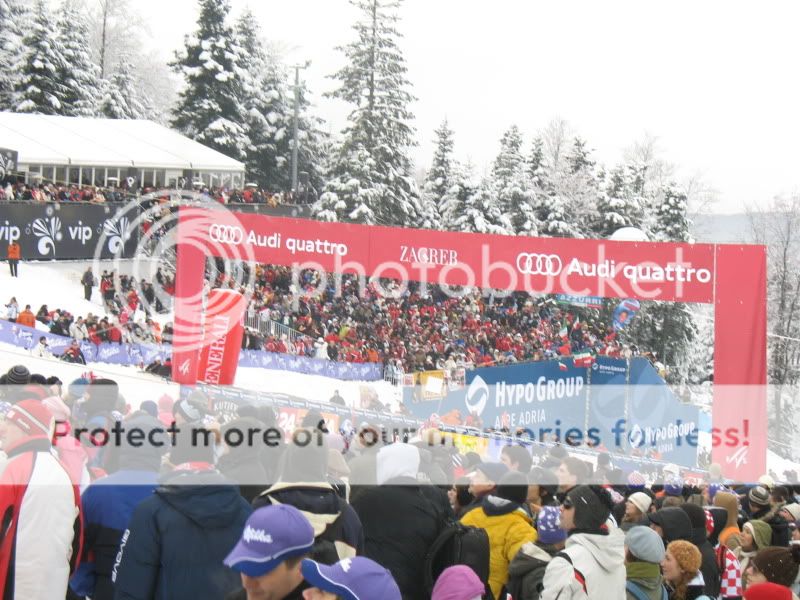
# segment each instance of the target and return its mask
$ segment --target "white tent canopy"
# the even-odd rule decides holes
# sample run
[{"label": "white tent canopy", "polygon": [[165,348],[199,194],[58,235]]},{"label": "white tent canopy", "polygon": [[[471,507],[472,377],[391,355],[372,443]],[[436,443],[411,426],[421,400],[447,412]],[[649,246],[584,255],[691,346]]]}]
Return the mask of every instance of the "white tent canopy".
[{"label": "white tent canopy", "polygon": [[108,167],[147,169],[190,169],[196,171],[243,172],[245,168],[243,164],[161,125],[147,120],[123,120],[54,116],[0,112],[0,147],[17,150],[19,165],[41,164],[46,165],[83,166],[102,165]]}]

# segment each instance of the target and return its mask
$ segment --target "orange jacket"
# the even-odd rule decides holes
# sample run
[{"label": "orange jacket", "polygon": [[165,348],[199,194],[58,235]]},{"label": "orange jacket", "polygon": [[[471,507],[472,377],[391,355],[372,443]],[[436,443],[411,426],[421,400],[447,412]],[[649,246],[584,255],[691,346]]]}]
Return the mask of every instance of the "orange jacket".
[{"label": "orange jacket", "polygon": [[35,327],[35,317],[33,313],[29,310],[23,310],[18,316],[16,322],[17,324],[33,328]]},{"label": "orange jacket", "polygon": [[8,246],[7,253],[7,258],[11,260],[19,260],[20,258],[21,249],[18,243],[13,243]]}]

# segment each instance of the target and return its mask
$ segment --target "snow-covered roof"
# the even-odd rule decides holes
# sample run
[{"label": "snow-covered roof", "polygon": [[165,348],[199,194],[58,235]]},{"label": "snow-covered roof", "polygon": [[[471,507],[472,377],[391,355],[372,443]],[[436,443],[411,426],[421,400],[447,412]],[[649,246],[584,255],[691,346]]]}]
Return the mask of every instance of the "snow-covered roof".
[{"label": "snow-covered roof", "polygon": [[152,121],[54,116],[0,112],[0,146],[18,151],[20,164],[27,165],[31,164],[182,169],[209,171],[244,171],[244,164]]}]

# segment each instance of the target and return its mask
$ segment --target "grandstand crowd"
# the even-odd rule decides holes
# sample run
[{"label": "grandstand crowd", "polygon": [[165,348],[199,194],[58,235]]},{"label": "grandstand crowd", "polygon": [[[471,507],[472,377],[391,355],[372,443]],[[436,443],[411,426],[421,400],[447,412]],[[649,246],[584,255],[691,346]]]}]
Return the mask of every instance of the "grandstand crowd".
[{"label": "grandstand crowd", "polygon": [[[364,424],[356,432],[330,431],[319,413],[308,413],[300,426],[319,442],[304,446],[280,433],[271,407],[240,405],[234,419],[219,424],[211,400],[198,391],[176,401],[166,396],[131,410],[115,381],[87,376],[65,384],[18,364],[0,376],[2,464],[0,494],[5,523],[0,543],[0,577],[6,598],[176,599],[191,598],[301,598],[474,600],[479,599],[614,599],[797,598],[800,557],[800,488],[766,475],[751,486],[725,480],[720,465],[713,465],[705,482],[687,485],[678,466],[666,465],[655,482],[638,471],[623,472],[606,453],[590,464],[556,444],[538,453],[523,445],[505,445],[497,461],[441,443],[439,432],[429,430],[405,439],[378,434],[379,426]],[[279,433],[275,444],[236,444],[228,432],[273,429]],[[152,443],[151,432],[163,434],[168,423],[179,430],[161,446]],[[141,432],[106,443],[117,429]],[[204,444],[189,434],[195,431],[210,432]]]},{"label": "grandstand crowd", "polygon": [[[249,309],[294,329],[300,335],[299,343],[276,336],[263,338],[252,334],[245,347],[352,362],[377,362],[399,366],[405,372],[454,369],[563,358],[587,351],[613,357],[630,356],[639,352],[636,347],[624,345],[612,324],[559,307],[551,300],[535,300],[525,293],[515,293],[506,297],[485,297],[478,288],[457,298],[435,285],[428,285],[424,295],[417,283],[411,281],[403,291],[397,282],[381,284],[399,288],[396,296],[379,293],[374,283],[360,285],[356,275],[342,275],[340,285],[333,275],[305,269],[295,278],[290,267],[256,264],[254,276],[255,285]],[[219,275],[213,286],[226,284],[226,275]],[[320,280],[324,277],[327,284],[320,292]]]}]

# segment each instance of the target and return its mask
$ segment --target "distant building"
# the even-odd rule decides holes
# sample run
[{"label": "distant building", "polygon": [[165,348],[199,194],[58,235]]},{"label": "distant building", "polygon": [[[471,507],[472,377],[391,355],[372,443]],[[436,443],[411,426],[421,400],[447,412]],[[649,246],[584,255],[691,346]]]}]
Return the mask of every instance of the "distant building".
[{"label": "distant building", "polygon": [[243,188],[245,165],[155,122],[144,120],[123,120],[54,116],[0,112],[0,146],[17,154],[13,173],[31,184],[43,182],[111,187],[190,187],[201,185],[213,187]]}]

